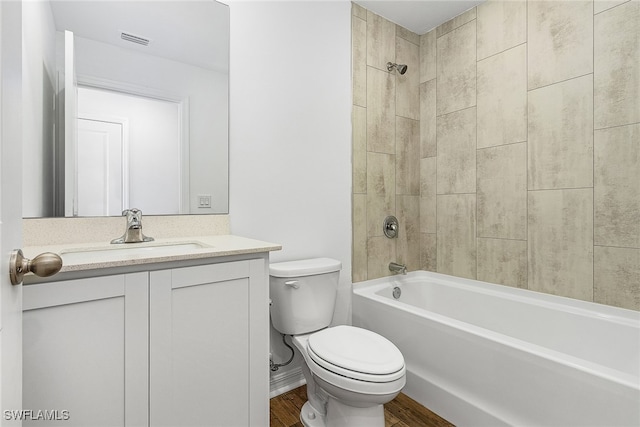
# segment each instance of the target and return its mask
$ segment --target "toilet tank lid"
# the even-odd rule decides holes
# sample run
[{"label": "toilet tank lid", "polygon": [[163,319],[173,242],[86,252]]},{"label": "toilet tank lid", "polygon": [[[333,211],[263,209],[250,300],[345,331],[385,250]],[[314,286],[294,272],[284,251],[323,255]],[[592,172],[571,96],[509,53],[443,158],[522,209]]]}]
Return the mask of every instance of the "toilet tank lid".
[{"label": "toilet tank lid", "polygon": [[312,259],[308,259],[284,262],[270,264],[270,275],[276,277],[281,277],[285,278],[290,277],[294,277],[307,276],[335,272],[341,270],[341,262],[337,260],[329,258],[316,258]]}]

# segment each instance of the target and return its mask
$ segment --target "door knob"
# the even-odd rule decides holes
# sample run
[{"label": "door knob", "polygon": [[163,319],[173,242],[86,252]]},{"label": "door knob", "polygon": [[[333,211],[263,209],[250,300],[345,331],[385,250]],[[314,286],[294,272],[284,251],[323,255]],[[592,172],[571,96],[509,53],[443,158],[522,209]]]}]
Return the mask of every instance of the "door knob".
[{"label": "door knob", "polygon": [[12,285],[18,285],[22,283],[24,274],[31,272],[40,277],[49,277],[59,272],[63,264],[61,257],[55,253],[47,252],[41,254],[30,260],[24,257],[22,250],[17,249],[11,252],[10,263],[10,278]]}]

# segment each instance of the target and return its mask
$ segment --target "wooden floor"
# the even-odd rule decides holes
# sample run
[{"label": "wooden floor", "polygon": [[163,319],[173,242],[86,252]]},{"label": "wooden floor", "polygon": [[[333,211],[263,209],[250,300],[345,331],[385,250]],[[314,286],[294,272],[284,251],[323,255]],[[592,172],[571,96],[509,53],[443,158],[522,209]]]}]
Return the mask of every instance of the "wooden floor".
[{"label": "wooden floor", "polygon": [[[410,398],[405,395],[400,393],[395,399],[385,405],[385,427],[453,427],[453,425]],[[270,404],[270,427],[304,427],[300,421],[299,416],[302,405],[306,402],[307,398],[306,393],[306,386],[302,386],[271,399]]]}]

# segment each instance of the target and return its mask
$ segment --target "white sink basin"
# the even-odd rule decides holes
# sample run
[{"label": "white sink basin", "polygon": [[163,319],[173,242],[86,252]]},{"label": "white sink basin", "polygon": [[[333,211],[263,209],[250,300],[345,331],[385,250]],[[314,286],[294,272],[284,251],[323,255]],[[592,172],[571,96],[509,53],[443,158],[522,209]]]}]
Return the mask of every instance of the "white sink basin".
[{"label": "white sink basin", "polygon": [[170,244],[144,245],[134,243],[128,244],[116,245],[106,248],[96,248],[76,249],[66,250],[61,252],[61,256],[64,264],[71,264],[112,261],[131,259],[172,256],[185,255],[191,253],[199,249],[208,248],[209,246],[196,242]]}]

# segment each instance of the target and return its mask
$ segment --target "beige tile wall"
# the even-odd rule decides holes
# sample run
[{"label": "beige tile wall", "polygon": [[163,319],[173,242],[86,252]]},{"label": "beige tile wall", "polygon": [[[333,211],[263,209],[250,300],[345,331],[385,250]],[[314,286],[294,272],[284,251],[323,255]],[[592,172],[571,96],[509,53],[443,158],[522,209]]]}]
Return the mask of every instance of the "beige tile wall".
[{"label": "beige tile wall", "polygon": [[[424,154],[435,154],[435,122],[420,121],[420,112],[424,107],[426,92],[421,96],[419,87],[421,51],[421,37],[357,5],[353,4],[352,26],[353,98],[353,243],[352,273],[354,282],[387,275],[389,262],[394,261],[406,264],[411,269],[419,269],[423,264],[435,265],[435,261],[421,258],[428,256],[421,246],[432,247],[435,255],[435,240],[425,243],[421,241],[420,209],[425,202],[420,190],[424,183],[421,162]],[[397,216],[400,224],[398,239],[387,239],[383,233],[383,219],[389,215]],[[409,71],[403,75],[386,70],[387,62],[407,64]],[[429,128],[434,137],[426,142],[421,124]],[[435,185],[433,185],[434,194],[431,200],[435,214]],[[432,227],[435,232],[435,215]],[[435,85],[431,90],[435,96]],[[435,103],[431,104],[435,114]]]},{"label": "beige tile wall", "polygon": [[[405,263],[410,270],[423,269],[633,309],[640,310],[640,0],[505,1],[490,0],[423,35],[419,36],[353,4],[353,169],[353,282],[389,275],[386,267],[390,261]],[[382,233],[382,220],[393,213],[400,221],[400,238],[389,240]],[[386,61],[405,63],[410,67],[404,76],[386,72]]]}]

